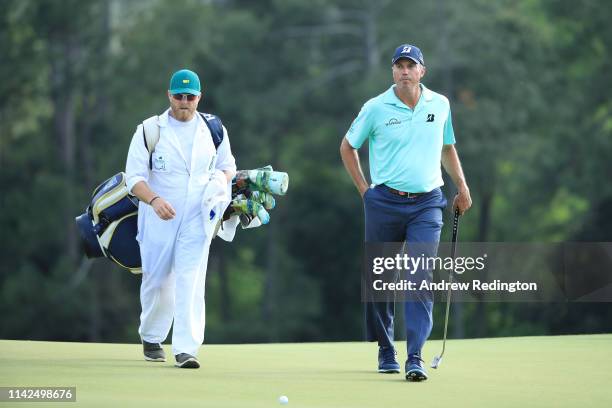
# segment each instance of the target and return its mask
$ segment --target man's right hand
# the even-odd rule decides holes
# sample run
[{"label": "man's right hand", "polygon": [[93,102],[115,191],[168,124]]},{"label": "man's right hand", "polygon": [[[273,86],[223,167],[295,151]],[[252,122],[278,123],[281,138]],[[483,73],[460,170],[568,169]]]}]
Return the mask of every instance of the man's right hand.
[{"label": "man's right hand", "polygon": [[171,204],[161,197],[159,197],[154,199],[151,205],[158,216],[163,220],[168,220],[173,219],[176,214]]}]

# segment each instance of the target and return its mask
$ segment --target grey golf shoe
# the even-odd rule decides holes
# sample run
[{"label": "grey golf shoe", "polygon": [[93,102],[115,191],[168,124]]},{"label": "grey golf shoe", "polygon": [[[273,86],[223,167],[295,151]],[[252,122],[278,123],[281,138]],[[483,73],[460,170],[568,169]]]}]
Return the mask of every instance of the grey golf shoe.
[{"label": "grey golf shoe", "polygon": [[150,343],[142,340],[143,348],[144,359],[147,361],[156,362],[165,362],[166,360],[165,353],[160,343]]},{"label": "grey golf shoe", "polygon": [[196,369],[200,367],[200,364],[197,358],[189,354],[185,353],[181,353],[175,356],[176,361],[175,366],[179,368],[187,368]]}]

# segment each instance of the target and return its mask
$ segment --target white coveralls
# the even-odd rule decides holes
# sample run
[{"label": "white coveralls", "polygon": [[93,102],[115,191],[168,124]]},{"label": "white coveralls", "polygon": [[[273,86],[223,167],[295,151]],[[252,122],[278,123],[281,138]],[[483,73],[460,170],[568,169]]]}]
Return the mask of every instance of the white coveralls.
[{"label": "white coveralls", "polygon": [[[196,114],[198,123],[194,137],[189,168],[177,136],[168,123],[168,110],[159,116],[160,137],[153,153],[153,168],[149,171],[149,153],[144,143],[142,125],[138,126],[130,144],[126,166],[127,184],[129,191],[140,181],[145,181],[154,193],[168,201],[175,208],[176,216],[170,220],[162,220],[148,203],[140,202],[139,206],[137,239],[140,245],[142,264],[142,279],[140,295],[142,309],[139,331],[142,340],[153,343],[161,343],[166,339],[173,322],[172,349],[174,355],[185,353],[195,356],[204,338],[205,316],[204,291],[209,248],[212,237],[210,224],[216,223],[220,214],[203,216],[203,199],[206,192],[210,197],[212,188],[225,187],[227,194],[225,203],[216,202],[218,208],[225,208],[230,199],[230,187],[222,171],[227,170],[234,172],[236,168],[226,129],[223,140],[216,151],[209,130],[200,115]],[[218,198],[220,192],[214,192]]]}]

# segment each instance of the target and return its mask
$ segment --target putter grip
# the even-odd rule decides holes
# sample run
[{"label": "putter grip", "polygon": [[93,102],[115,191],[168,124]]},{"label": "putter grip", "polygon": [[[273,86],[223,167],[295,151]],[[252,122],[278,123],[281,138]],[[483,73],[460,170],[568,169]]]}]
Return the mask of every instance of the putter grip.
[{"label": "putter grip", "polygon": [[458,223],[460,215],[459,210],[460,209],[455,209],[454,217],[453,222],[452,241],[451,244],[451,256],[454,260],[455,256],[456,246],[458,234]]}]

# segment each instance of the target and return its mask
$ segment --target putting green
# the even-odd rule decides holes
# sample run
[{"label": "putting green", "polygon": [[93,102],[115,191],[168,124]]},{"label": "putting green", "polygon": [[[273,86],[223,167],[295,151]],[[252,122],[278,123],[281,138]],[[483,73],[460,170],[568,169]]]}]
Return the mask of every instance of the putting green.
[{"label": "putting green", "polygon": [[[569,336],[452,340],[447,343],[447,354],[438,370],[428,369],[430,379],[422,383],[407,383],[402,374],[376,374],[376,345],[369,343],[319,343],[299,344],[203,345],[199,357],[203,367],[198,370],[176,369],[171,362],[151,363],[141,360],[141,345],[0,341],[0,386],[77,386],[77,402],[61,406],[141,407],[279,407],[278,396],[288,395],[290,407],[436,407],[608,407],[612,407],[612,335]],[[428,364],[441,347],[441,341],[428,341],[424,353]],[[399,346],[398,360],[402,365],[406,351],[402,342]],[[18,407],[41,407],[40,403],[18,403]],[[165,345],[166,353],[170,355],[170,347]]]}]

